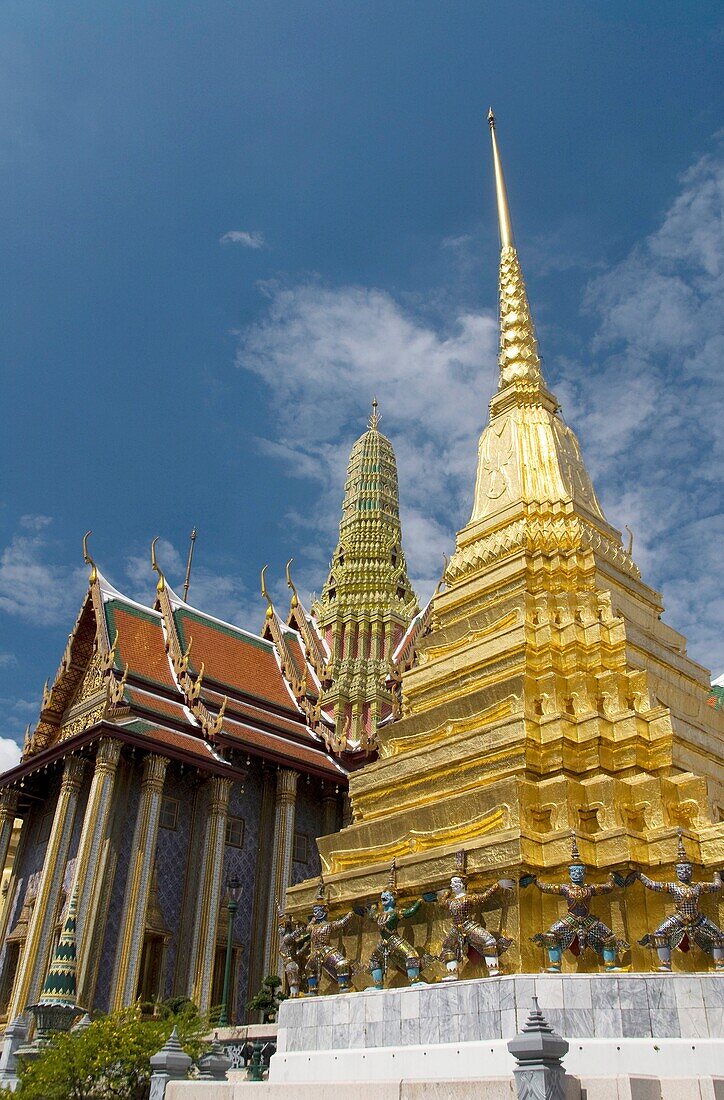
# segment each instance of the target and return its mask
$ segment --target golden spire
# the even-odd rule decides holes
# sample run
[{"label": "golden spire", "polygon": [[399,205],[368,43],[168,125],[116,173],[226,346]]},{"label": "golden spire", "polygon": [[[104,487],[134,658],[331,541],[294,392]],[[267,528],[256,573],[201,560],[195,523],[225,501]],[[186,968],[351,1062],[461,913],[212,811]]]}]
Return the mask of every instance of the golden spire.
[{"label": "golden spire", "polygon": [[514,247],[514,243],[509,211],[507,195],[497,142],[495,127],[495,117],[491,106],[487,115],[490,128],[493,152],[495,178],[500,240],[501,248]]},{"label": "golden spire", "polygon": [[377,430],[378,428],[380,418],[378,414],[379,403],[375,395],[372,402],[372,411],[368,423],[368,430]]},{"label": "golden spire", "polygon": [[536,335],[531,315],[524,281],[513,239],[507,195],[497,141],[494,115],[491,107],[488,114],[493,153],[501,250],[499,284],[500,330],[499,389],[515,383],[533,383],[535,387],[541,386],[542,380]]}]

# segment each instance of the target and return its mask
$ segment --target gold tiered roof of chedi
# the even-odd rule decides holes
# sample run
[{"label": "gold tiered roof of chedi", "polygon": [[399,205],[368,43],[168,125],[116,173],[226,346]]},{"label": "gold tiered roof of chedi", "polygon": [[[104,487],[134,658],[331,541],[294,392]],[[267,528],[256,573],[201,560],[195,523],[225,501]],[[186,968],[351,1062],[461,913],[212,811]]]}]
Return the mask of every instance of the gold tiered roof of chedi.
[{"label": "gold tiered roof of chedi", "polygon": [[[561,417],[557,401],[545,384],[525,285],[514,241],[492,113],[490,119],[501,243],[499,388],[490,405],[490,420],[480,439],[473,509],[430,608],[415,620],[400,647],[401,718],[378,729],[379,759],[354,774],[349,785],[353,824],[319,843],[330,899],[345,904],[379,892],[390,860],[396,857],[400,893],[441,887],[453,871],[455,850],[467,848],[469,871],[483,882],[542,870],[564,879],[572,828],[578,832],[580,852],[594,880],[610,870],[641,866],[664,878],[660,865],[674,863],[677,827],[683,828],[692,861],[706,871],[724,862],[724,715],[709,705],[709,672],[687,657],[685,639],[661,621],[661,597],[645,584],[618,531],[606,520],[585,467],[576,437]],[[506,957],[510,968],[537,969],[543,958],[529,938],[557,917],[557,900],[517,891],[506,915],[508,933],[516,942]],[[634,945],[663,912],[664,902],[636,884],[597,902],[599,913],[614,932]],[[312,897],[312,884],[301,884],[288,894],[294,909],[304,908]],[[416,943],[439,947],[441,927],[416,928]],[[649,951],[633,946],[631,964],[649,968]]]}]

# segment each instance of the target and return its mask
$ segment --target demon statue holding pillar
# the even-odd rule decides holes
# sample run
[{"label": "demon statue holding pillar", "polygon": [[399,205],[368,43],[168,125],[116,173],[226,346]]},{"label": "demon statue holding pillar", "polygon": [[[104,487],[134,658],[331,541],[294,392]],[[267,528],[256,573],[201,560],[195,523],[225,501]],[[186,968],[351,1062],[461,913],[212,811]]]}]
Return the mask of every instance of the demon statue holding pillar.
[{"label": "demon statue holding pillar", "polygon": [[679,828],[676,873],[678,882],[661,882],[650,879],[639,870],[636,875],[646,889],[659,893],[667,893],[673,897],[676,909],[652,932],[639,941],[640,945],[655,948],[659,958],[659,971],[671,972],[671,953],[676,947],[687,953],[691,940],[714,959],[716,971],[724,971],[724,932],[700,911],[701,894],[719,892],[722,888],[721,872],[716,872],[712,882],[692,883],[692,864],[688,859],[683,840],[683,832]]},{"label": "demon statue holding pillar", "polygon": [[350,911],[341,918],[334,920],[329,920],[323,879],[320,875],[320,881],[310,920],[305,930],[309,937],[309,956],[305,967],[308,995],[318,994],[319,981],[323,972],[337,984],[340,991],[344,992],[350,990],[351,966],[342,949],[332,946],[332,939],[346,928],[354,914]]},{"label": "demon statue holding pillar", "polygon": [[456,869],[450,881],[450,889],[436,894],[432,893],[423,895],[425,901],[437,900],[439,905],[448,912],[452,922],[444,938],[439,958],[445,964],[447,973],[443,981],[457,981],[461,966],[471,947],[485,958],[489,976],[500,974],[499,958],[513,942],[501,932],[494,934],[488,930],[484,920],[479,912],[483,904],[499,890],[507,891],[513,889],[514,882],[502,879],[485,888],[482,893],[472,893],[467,888],[466,851],[459,851],[456,856]]},{"label": "demon statue holding pillar", "polygon": [[625,886],[625,880],[617,875],[609,875],[608,881],[602,884],[586,884],[587,867],[581,861],[574,832],[572,840],[569,874],[570,883],[546,883],[539,881],[535,875],[525,876],[521,879],[521,885],[525,887],[533,883],[542,893],[562,895],[567,901],[568,911],[545,932],[533,936],[533,941],[545,947],[549,959],[548,972],[560,973],[563,952],[569,948],[576,957],[590,947],[603,959],[605,970],[616,970],[618,954],[628,949],[629,944],[617,938],[610,928],[590,911],[591,900],[596,896],[612,892],[615,886]]}]

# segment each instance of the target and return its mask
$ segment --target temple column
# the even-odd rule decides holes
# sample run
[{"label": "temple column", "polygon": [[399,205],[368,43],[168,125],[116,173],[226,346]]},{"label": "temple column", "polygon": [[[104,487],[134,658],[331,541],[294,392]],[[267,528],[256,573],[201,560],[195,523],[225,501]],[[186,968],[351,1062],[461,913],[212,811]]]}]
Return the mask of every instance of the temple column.
[{"label": "temple column", "polygon": [[0,877],[5,870],[14,824],[16,818],[19,799],[19,790],[8,786],[0,791]]},{"label": "temple column", "polygon": [[[17,810],[19,799],[19,791],[12,788],[4,788],[0,793],[0,856],[1,864],[0,875],[4,872],[7,862],[9,849],[12,837],[14,822],[18,815]],[[27,835],[27,819],[24,819],[15,856],[15,863],[7,882],[0,909],[0,945],[4,944],[11,912],[15,895],[17,879],[17,862]]]},{"label": "temple column", "polygon": [[13,1020],[39,995],[44,978],[57,907],[66,867],[78,797],[85,769],[85,760],[70,755],[65,761],[62,779],[52,826],[26,940],[17,971],[8,1011],[8,1019]]},{"label": "temple column", "polygon": [[326,836],[336,832],[337,828],[338,798],[336,793],[325,789],[322,798],[322,835]]},{"label": "temple column", "polygon": [[103,844],[107,830],[118,763],[120,758],[121,742],[111,738],[104,738],[99,742],[95,759],[95,767],[88,798],[77,855],[72,889],[78,886],[77,958],[78,974],[77,978],[78,1004],[85,1005],[85,982],[90,942],[100,899],[103,858]]},{"label": "temple column", "polygon": [[299,776],[297,772],[290,769],[280,769],[277,773],[274,824],[274,831],[264,950],[263,976],[276,973],[279,965],[277,925],[278,921],[277,906],[284,907],[286,891],[291,882],[293,843],[297,785]]},{"label": "temple column", "polygon": [[190,977],[189,997],[198,1007],[202,1014],[208,1012],[212,986],[219,912],[221,897],[224,861],[227,812],[232,780],[214,776],[206,784],[208,797],[206,823],[201,858],[200,888],[196,905],[189,973]]},{"label": "temple column", "polygon": [[135,1002],[148,902],[155,856],[162,793],[168,759],[149,753],[144,762],[139,803],[135,826],[119,936],[117,944],[114,976],[110,1000],[111,1009],[118,1009]]}]

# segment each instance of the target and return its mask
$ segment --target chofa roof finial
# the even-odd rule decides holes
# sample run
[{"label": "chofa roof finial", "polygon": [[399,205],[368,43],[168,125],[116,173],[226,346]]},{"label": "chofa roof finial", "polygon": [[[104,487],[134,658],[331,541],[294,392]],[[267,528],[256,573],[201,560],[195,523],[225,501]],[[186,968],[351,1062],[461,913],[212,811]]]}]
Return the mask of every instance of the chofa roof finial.
[{"label": "chofa roof finial", "polygon": [[158,563],[156,555],[156,544],[159,538],[157,535],[152,541],[151,546],[151,563],[153,571],[157,573],[159,578],[156,587],[158,593],[164,592],[165,586],[165,577]]},{"label": "chofa roof finial", "polygon": [[96,565],[88,550],[88,537],[92,534],[92,530],[88,530],[83,537],[83,554],[84,562],[92,568],[89,577],[89,583],[93,584],[96,582],[98,574]]}]

